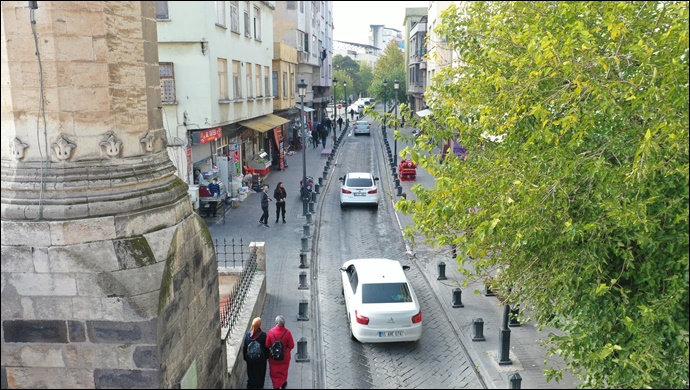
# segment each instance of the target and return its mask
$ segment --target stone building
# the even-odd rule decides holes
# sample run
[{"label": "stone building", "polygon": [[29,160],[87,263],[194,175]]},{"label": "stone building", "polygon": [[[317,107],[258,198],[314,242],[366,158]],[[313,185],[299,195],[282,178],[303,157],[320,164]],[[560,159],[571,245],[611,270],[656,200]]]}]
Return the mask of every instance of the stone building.
[{"label": "stone building", "polygon": [[209,232],[204,222],[193,212],[186,184],[177,177],[166,149],[167,141],[162,118],[155,2],[2,1],[1,5],[2,73],[1,198],[2,298],[2,388],[215,388],[224,387],[225,355],[220,341],[217,264]]}]

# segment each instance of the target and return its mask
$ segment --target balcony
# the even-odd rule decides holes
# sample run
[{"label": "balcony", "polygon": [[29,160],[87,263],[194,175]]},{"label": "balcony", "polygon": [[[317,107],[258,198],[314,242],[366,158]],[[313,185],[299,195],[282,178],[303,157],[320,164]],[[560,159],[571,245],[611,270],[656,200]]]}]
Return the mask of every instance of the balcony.
[{"label": "balcony", "polygon": [[299,63],[309,63],[310,61],[310,53],[308,52],[302,51],[298,51],[298,59]]}]

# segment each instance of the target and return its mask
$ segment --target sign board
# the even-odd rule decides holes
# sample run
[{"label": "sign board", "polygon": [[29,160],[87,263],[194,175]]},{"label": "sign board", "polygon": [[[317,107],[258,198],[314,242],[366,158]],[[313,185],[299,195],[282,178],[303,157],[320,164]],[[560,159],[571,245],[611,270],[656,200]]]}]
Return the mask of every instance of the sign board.
[{"label": "sign board", "polygon": [[216,128],[198,131],[192,133],[192,138],[193,144],[202,144],[210,142],[221,138],[222,134],[222,129],[219,127]]}]

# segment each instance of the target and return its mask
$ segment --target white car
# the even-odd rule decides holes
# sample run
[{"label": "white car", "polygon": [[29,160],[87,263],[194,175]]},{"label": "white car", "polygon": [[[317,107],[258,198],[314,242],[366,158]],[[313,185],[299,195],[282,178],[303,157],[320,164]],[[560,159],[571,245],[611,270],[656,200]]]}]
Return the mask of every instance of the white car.
[{"label": "white car", "polygon": [[345,299],[347,316],[351,337],[361,342],[368,343],[395,342],[405,341],[410,342],[418,341],[422,334],[422,313],[420,305],[412,286],[408,281],[405,272],[411,267],[402,265],[396,260],[377,258],[367,259],[354,259],[345,262],[341,268],[342,290]]},{"label": "white car", "polygon": [[371,134],[371,126],[369,122],[365,121],[355,121],[353,125],[353,135],[356,136],[360,134],[372,135]]},{"label": "white car", "polygon": [[341,181],[340,202],[341,209],[346,206],[355,204],[370,205],[377,208],[379,199],[378,188],[376,183],[380,178],[374,177],[371,173],[365,172],[351,172],[338,179]]}]

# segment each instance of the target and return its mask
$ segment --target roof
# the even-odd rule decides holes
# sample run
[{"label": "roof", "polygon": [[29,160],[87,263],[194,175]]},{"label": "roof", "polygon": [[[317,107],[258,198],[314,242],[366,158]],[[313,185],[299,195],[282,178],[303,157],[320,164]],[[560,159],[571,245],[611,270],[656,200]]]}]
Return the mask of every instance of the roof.
[{"label": "roof", "polygon": [[353,259],[348,261],[347,263],[354,264],[357,270],[357,276],[360,283],[383,283],[406,282],[407,278],[400,262],[396,260],[381,258],[367,258],[363,259]]},{"label": "roof", "polygon": [[372,177],[374,176],[370,173],[366,172],[350,172],[346,174],[352,178],[367,178]]}]

